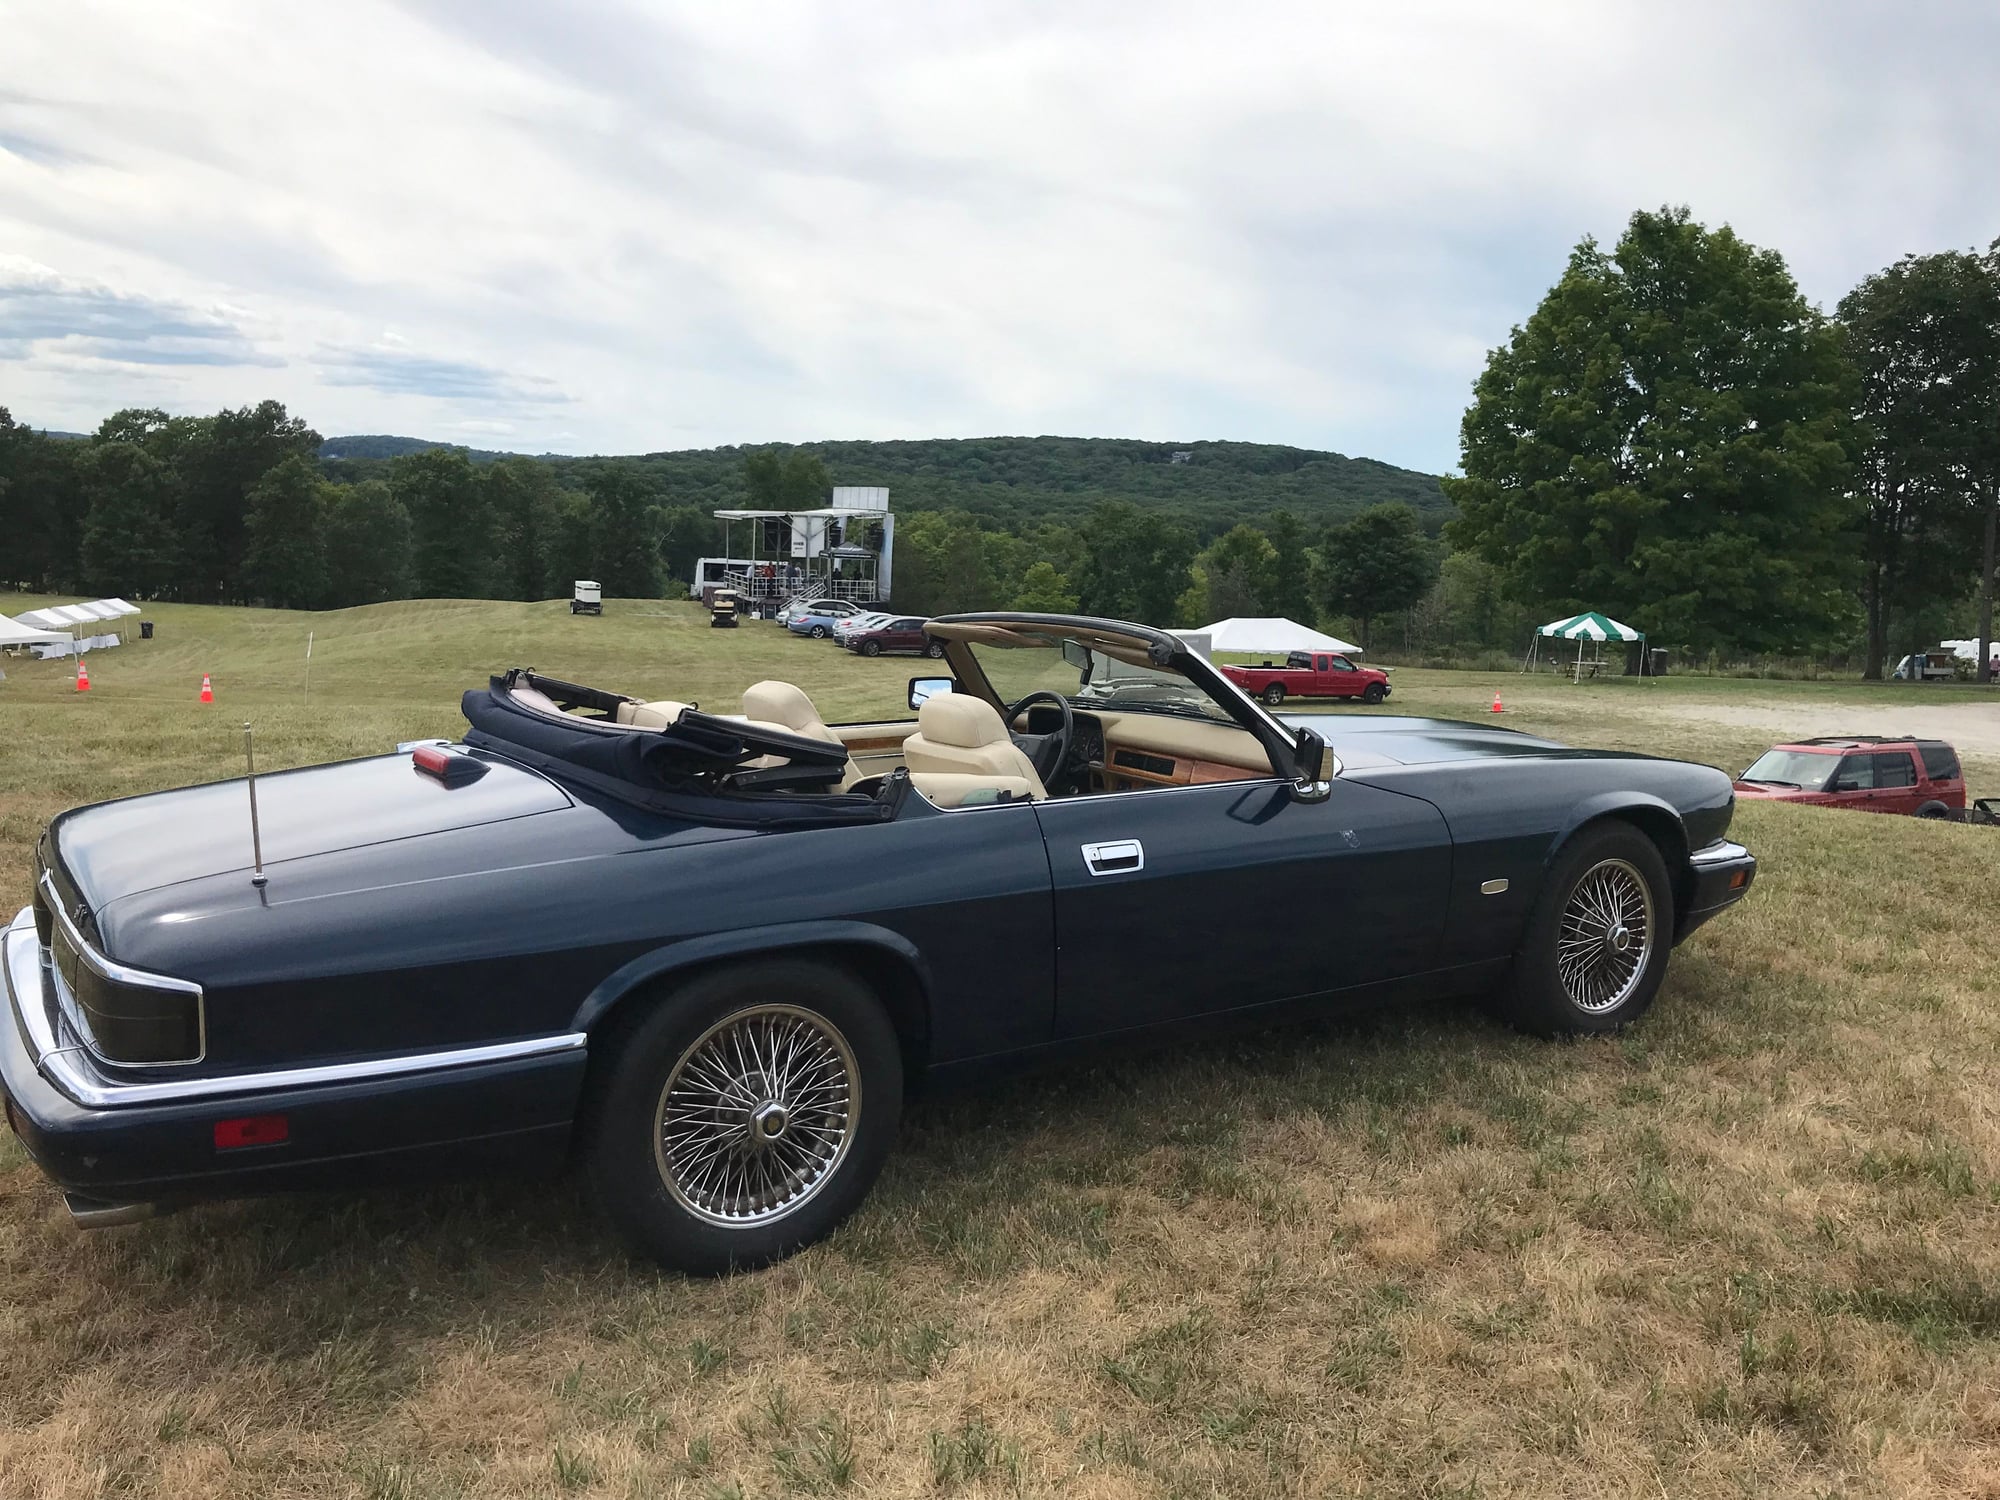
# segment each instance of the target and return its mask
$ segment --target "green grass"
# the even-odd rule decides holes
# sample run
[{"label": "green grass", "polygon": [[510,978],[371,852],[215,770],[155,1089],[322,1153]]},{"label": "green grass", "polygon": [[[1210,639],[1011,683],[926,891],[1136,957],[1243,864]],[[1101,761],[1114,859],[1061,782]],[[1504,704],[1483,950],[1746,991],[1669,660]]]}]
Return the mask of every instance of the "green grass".
[{"label": "green grass", "polygon": [[[1752,899],[1681,949],[1655,1012],[1621,1039],[1561,1046],[1521,1038],[1461,1008],[1424,1007],[1165,1052],[1120,1054],[917,1106],[871,1203],[830,1242],[763,1274],[691,1283],[623,1259],[572,1183],[495,1182],[214,1206],[124,1230],[81,1236],[9,1138],[0,1158],[0,1495],[615,1496],[662,1495],[1915,1495],[2000,1493],[2000,925],[1991,920],[2000,841],[1990,830],[1757,805],[1736,826],[1764,863]],[[758,624],[711,632],[692,608],[613,601],[603,619],[574,619],[558,604],[412,603],[315,616],[158,606],[159,639],[94,656],[90,695],[72,692],[67,665],[8,662],[0,693],[0,896],[25,899],[30,840],[48,815],[77,801],[236,772],[246,717],[268,766],[374,751],[411,736],[455,733],[457,694],[506,664],[728,708],[745,682],[776,674],[807,686],[830,719],[898,715],[914,660],[866,661]],[[1918,712],[1965,714],[1968,744],[2000,711],[1961,689],[1702,679],[1580,685],[1500,674],[1399,671],[1389,708],[1482,717],[1498,688],[1510,727],[1739,766],[1799,715],[1852,712],[1863,730]],[[1967,764],[1994,791],[2000,766],[1984,751]],[[316,632],[311,700],[302,679],[305,631]],[[220,701],[194,702],[206,670]]]}]

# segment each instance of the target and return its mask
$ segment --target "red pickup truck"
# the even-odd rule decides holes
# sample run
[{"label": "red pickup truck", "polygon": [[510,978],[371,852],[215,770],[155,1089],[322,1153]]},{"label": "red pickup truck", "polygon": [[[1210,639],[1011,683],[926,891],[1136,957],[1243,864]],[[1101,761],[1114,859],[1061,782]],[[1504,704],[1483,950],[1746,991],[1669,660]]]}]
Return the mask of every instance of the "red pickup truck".
[{"label": "red pickup truck", "polygon": [[1356,666],[1345,656],[1338,653],[1296,651],[1289,654],[1283,667],[1268,661],[1258,665],[1219,664],[1222,674],[1273,708],[1288,698],[1358,698],[1369,705],[1382,702],[1390,693],[1389,677],[1381,670]]}]

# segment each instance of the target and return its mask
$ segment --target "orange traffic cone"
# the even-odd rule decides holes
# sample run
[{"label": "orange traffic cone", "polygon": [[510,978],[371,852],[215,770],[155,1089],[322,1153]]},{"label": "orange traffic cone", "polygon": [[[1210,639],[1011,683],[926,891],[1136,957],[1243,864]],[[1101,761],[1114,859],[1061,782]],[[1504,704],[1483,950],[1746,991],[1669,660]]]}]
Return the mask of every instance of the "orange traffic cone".
[{"label": "orange traffic cone", "polygon": [[79,656],[74,690],[80,693],[90,691],[91,687],[85,659]]},{"label": "orange traffic cone", "polygon": [[1500,695],[1497,690],[1490,711],[1494,714],[1500,714],[1504,712]]},{"label": "orange traffic cone", "polygon": [[210,676],[205,673],[202,680],[199,696],[199,701],[203,703],[212,703],[214,699]]}]

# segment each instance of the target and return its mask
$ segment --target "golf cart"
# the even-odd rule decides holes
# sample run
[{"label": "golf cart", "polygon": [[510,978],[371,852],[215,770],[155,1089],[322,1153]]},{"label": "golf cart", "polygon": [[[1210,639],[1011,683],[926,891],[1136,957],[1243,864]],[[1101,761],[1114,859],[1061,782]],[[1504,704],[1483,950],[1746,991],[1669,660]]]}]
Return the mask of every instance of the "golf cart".
[{"label": "golf cart", "polygon": [[573,615],[588,613],[594,615],[602,615],[601,586],[597,581],[585,580],[575,580],[570,607]]},{"label": "golf cart", "polygon": [[717,588],[712,593],[710,602],[711,618],[711,628],[735,628],[738,624],[739,597],[734,588]]}]

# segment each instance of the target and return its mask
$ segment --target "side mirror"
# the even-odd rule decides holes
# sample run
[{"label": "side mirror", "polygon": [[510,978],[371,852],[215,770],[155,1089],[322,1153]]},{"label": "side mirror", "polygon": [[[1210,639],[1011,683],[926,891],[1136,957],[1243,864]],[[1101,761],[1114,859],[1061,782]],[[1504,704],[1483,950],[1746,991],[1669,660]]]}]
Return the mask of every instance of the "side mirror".
[{"label": "side mirror", "polygon": [[1294,795],[1300,800],[1319,801],[1330,794],[1335,762],[1333,754],[1320,735],[1312,729],[1301,729],[1296,740],[1292,775]]},{"label": "side mirror", "polygon": [[929,697],[954,691],[954,681],[950,678],[912,678],[908,685],[908,707],[913,710],[919,709]]}]

